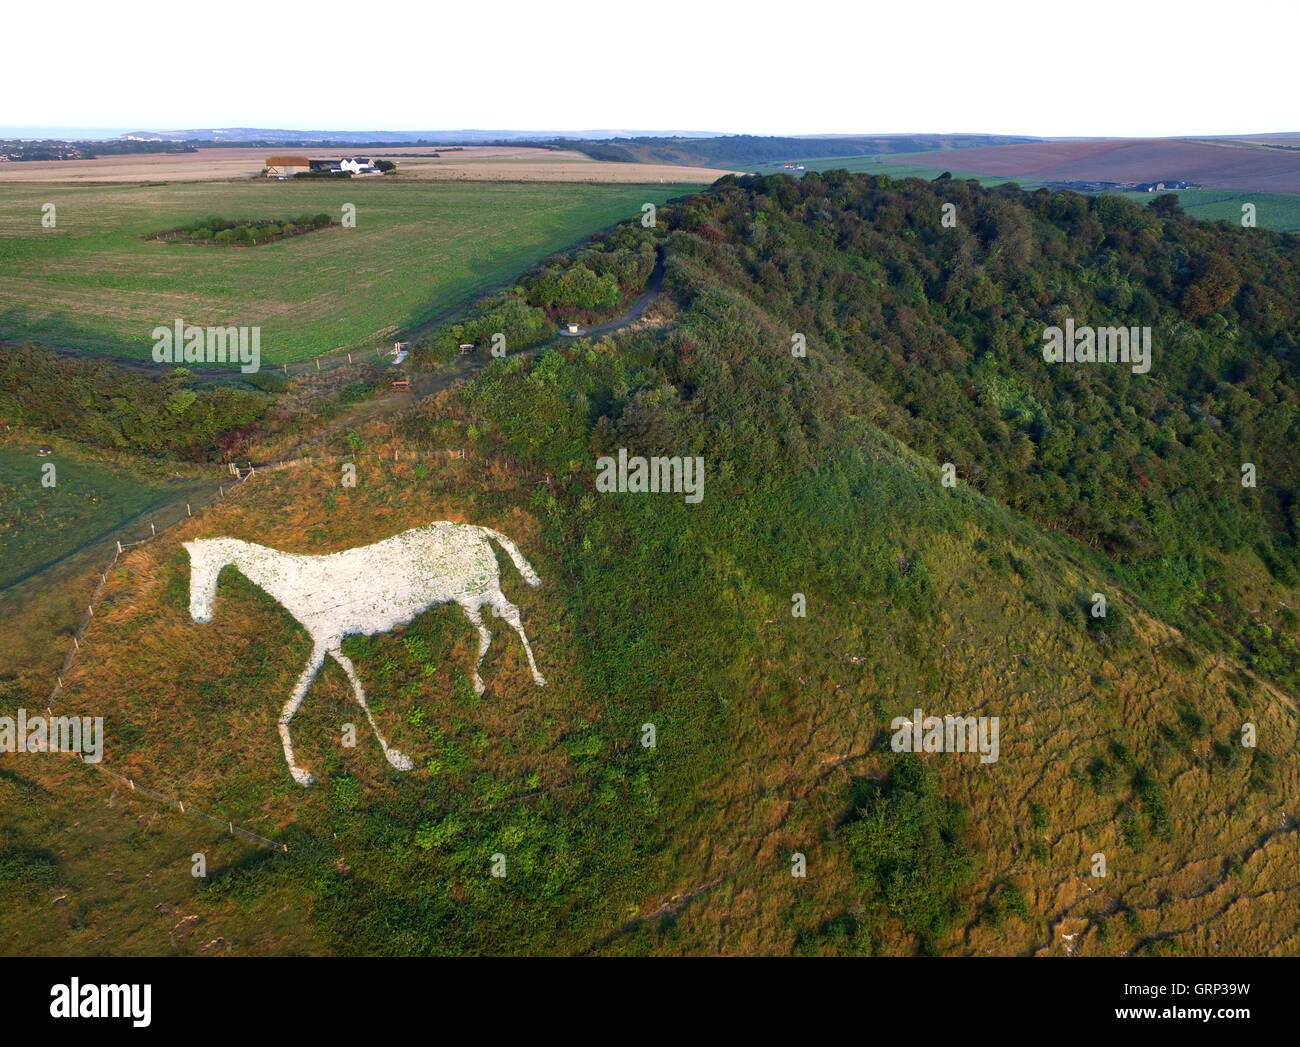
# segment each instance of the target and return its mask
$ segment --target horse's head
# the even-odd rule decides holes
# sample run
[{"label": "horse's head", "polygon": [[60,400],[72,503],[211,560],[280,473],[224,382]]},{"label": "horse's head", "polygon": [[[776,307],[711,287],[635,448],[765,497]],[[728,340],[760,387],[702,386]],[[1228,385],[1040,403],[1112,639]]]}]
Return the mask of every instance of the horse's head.
[{"label": "horse's head", "polygon": [[190,613],[195,622],[205,623],[211,622],[218,576],[225,561],[217,553],[211,540],[196,540],[182,544],[189,554],[191,562],[190,597]]}]

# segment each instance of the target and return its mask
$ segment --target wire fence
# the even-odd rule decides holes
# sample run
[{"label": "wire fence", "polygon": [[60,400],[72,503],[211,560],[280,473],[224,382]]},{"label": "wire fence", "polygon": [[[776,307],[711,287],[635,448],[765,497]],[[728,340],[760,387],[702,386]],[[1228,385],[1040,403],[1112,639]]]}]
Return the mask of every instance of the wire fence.
[{"label": "wire fence", "polygon": [[[317,463],[357,460],[361,455],[302,456],[255,467],[250,461],[244,468],[229,462],[227,466],[231,477],[229,482],[221,484],[213,491],[192,495],[182,508],[179,502],[151,515],[148,521],[149,532],[134,539],[116,539],[111,557],[102,570],[73,636],[71,645],[62,663],[46,704],[46,715],[53,716],[53,706],[63,692],[64,683],[85,643],[85,637],[112,571],[127,550],[146,543],[159,534],[226,498],[229,491],[246,482],[259,472],[268,472]],[[180,800],[144,786],[99,764],[87,764],[126,785],[133,793],[141,794],[180,811],[227,829],[230,834],[263,847],[287,851],[287,844],[279,843],[194,807],[188,807]],[[465,453],[462,449],[424,452],[394,453],[393,460],[446,457],[450,460],[464,459]]]},{"label": "wire fence", "polygon": [[[134,794],[142,795],[189,816],[196,817],[225,830],[228,834],[267,849],[288,852],[288,845],[268,838],[236,825],[228,819],[224,819],[192,806],[187,806],[183,801],[137,783],[134,779],[111,770],[98,763],[82,762],[114,780]],[[75,752],[66,755],[77,756]]]}]

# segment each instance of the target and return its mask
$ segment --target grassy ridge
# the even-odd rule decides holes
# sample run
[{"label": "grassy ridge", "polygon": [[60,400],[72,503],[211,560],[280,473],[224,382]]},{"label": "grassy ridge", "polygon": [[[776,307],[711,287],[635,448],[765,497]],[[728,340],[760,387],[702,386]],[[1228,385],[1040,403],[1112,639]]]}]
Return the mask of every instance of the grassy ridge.
[{"label": "grassy ridge", "polygon": [[[603,227],[640,214],[642,202],[660,203],[683,192],[682,187],[549,184],[487,184],[283,183],[255,182],[150,186],[3,186],[0,198],[0,339],[32,338],[58,346],[80,347],[147,359],[153,328],[181,318],[200,325],[260,326],[264,365],[313,356],[340,347],[375,344],[394,330],[414,327],[445,316],[550,254]],[[241,252],[145,241],[158,230],[189,223],[214,212],[239,217],[270,217],[325,212],[339,219],[344,202],[356,205],[356,228],[334,228]],[[41,227],[42,204],[56,204],[57,227]]]}]

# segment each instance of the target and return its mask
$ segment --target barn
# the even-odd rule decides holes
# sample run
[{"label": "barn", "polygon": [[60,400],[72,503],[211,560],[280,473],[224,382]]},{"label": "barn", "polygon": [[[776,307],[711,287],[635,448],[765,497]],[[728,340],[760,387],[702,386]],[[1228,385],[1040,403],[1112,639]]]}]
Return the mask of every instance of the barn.
[{"label": "barn", "polygon": [[301,172],[307,172],[310,168],[310,160],[304,156],[284,155],[275,155],[267,158],[266,165],[266,177],[271,178],[287,178]]}]

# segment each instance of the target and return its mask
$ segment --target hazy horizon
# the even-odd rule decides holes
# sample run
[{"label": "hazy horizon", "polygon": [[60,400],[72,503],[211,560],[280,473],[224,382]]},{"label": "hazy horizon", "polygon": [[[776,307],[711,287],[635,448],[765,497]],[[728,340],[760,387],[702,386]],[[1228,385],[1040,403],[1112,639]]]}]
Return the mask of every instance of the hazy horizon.
[{"label": "hazy horizon", "polygon": [[[1193,0],[1174,8],[1139,8],[1109,0],[1060,7],[1010,0],[992,9],[942,0],[922,10],[846,6],[814,0],[784,27],[753,12],[666,0],[650,12],[578,1],[544,8],[508,0],[500,5],[306,18],[294,9],[230,0],[215,21],[205,12],[155,0],[138,0],[125,20],[119,10],[51,0],[51,4],[14,10],[12,38],[39,42],[58,26],[58,76],[50,76],[48,48],[23,47],[10,56],[10,81],[41,86],[8,99],[7,126],[39,129],[270,128],[346,127],[511,129],[701,127],[758,135],[820,135],[863,126],[885,127],[873,133],[996,133],[1055,138],[1225,136],[1295,124],[1289,43],[1300,33],[1300,6],[1280,0],[1240,0],[1226,25],[1220,5]],[[294,58],[282,43],[311,44],[310,60]]]},{"label": "hazy horizon", "polygon": [[305,136],[375,135],[377,141],[385,134],[454,136],[459,134],[498,135],[505,137],[570,137],[575,139],[614,137],[681,137],[704,138],[742,136],[834,139],[844,138],[940,136],[988,136],[1019,137],[1054,141],[1122,140],[1279,137],[1300,136],[1300,131],[1285,129],[1253,131],[1210,132],[1199,134],[1093,135],[1038,135],[1006,130],[962,131],[928,130],[819,132],[782,131],[759,134],[737,131],[704,131],[673,129],[593,129],[455,128],[323,128],[275,127],[250,124],[231,124],[207,127],[188,126],[162,127],[141,126],[117,127],[0,126],[0,138],[101,141],[109,141],[133,134],[174,134],[187,131],[243,130],[276,134],[293,133]]}]

